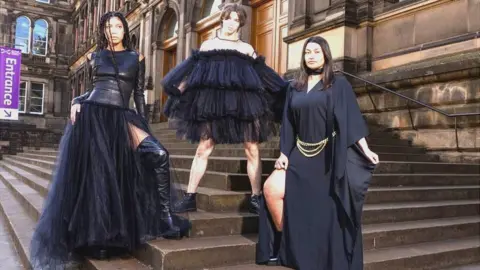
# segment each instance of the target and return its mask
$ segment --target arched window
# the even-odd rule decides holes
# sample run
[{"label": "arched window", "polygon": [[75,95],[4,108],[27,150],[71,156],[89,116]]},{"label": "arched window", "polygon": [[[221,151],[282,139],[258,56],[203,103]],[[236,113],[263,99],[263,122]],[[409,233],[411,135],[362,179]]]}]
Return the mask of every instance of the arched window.
[{"label": "arched window", "polygon": [[35,22],[33,32],[32,53],[36,55],[41,55],[45,56],[47,52],[48,36],[48,22],[42,19],[40,19]]},{"label": "arched window", "polygon": [[202,18],[208,17],[209,16],[219,11],[219,5],[223,4],[221,0],[205,0],[204,4],[202,8]]},{"label": "arched window", "polygon": [[166,38],[168,39],[169,38],[175,37],[177,36],[178,26],[178,22],[176,14],[173,11],[172,14],[170,18],[169,18],[167,30],[167,34]]},{"label": "arched window", "polygon": [[195,4],[199,7],[195,9],[194,14],[194,19],[197,21],[212,15],[220,11],[219,6],[220,5],[222,4],[222,0],[198,0],[197,4]]},{"label": "arched window", "polygon": [[23,16],[16,18],[15,40],[15,47],[16,49],[20,49],[23,53],[29,53],[30,51],[30,45],[31,27],[31,23],[30,19],[24,16]]}]

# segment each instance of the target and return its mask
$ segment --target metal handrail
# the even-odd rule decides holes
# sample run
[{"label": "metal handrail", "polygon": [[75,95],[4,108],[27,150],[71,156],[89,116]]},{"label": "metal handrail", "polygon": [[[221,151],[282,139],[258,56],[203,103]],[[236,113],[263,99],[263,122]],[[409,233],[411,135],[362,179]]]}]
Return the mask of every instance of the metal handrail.
[{"label": "metal handrail", "polygon": [[447,117],[454,117],[455,121],[454,123],[455,129],[456,147],[459,151],[458,132],[458,123],[457,118],[467,116],[480,116],[480,112],[466,113],[449,113],[443,110],[439,109],[420,101],[404,95],[365,79],[347,72],[340,70],[336,70],[336,72],[339,72],[345,75],[359,80],[365,82],[365,87],[369,95],[371,101],[374,107],[374,111],[378,111],[376,106],[370,93],[367,87],[366,88],[367,84],[374,86],[382,90],[390,93],[407,100],[407,106],[409,113],[411,124],[413,129],[417,130],[413,122],[413,118],[411,112],[409,102],[412,102],[421,106],[429,109]]}]

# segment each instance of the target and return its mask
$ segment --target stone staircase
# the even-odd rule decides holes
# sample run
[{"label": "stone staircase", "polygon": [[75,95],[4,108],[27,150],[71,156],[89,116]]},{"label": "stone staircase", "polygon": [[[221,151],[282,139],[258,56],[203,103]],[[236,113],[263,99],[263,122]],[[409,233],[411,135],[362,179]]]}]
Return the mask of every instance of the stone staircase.
[{"label": "stone staircase", "polygon": [[[399,139],[387,132],[375,132],[368,139],[372,149],[378,153],[382,161],[376,170],[367,196],[363,219],[364,229],[365,270],[426,269],[480,269],[480,169],[478,164],[440,162],[439,156],[427,154],[424,148],[411,146],[410,142]],[[258,269],[286,269],[281,267],[254,266],[255,247],[258,217],[246,211],[250,188],[245,166],[246,162],[242,145],[222,146],[216,148],[210,160],[206,174],[198,191],[197,200],[200,211],[189,215],[193,224],[190,237],[180,241],[159,239],[150,242],[130,257],[104,261],[86,260],[84,269],[221,269],[237,270]],[[2,228],[10,233],[19,261],[28,267],[29,242],[48,190],[57,153],[55,149],[43,148],[37,150],[25,148],[23,153],[15,155],[4,155],[0,163],[0,214],[0,242],[3,236]],[[171,153],[174,171],[183,184],[187,183],[189,171],[196,146],[176,139],[173,131],[166,129],[164,125],[153,126],[156,135]],[[262,145],[262,164],[265,179],[272,170],[275,158],[279,155],[278,138]]]}]

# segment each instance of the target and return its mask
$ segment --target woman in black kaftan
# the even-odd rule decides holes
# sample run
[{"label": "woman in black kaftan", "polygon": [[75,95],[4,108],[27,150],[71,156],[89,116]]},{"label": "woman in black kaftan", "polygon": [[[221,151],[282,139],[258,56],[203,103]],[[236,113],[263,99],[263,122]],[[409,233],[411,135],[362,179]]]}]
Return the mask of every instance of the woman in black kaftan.
[{"label": "woman in black kaftan", "polygon": [[[363,269],[362,239],[360,223],[363,198],[374,167],[373,163],[378,163],[378,156],[369,150],[364,139],[368,134],[368,129],[359,109],[352,87],[344,77],[333,75],[329,48],[325,40],[319,37],[313,37],[305,43],[302,65],[305,71],[305,84],[298,83],[302,78],[295,81],[288,90],[281,131],[281,155],[275,167],[286,170],[280,178],[285,179],[284,197],[279,209],[275,209],[278,204],[272,203],[269,192],[272,188],[267,181],[264,191],[266,202],[262,202],[260,214],[260,224],[259,241],[257,249],[257,264],[273,263],[301,270],[354,270]],[[315,62],[316,53],[322,55],[324,59],[320,70],[309,69]],[[276,211],[283,211],[283,217],[278,215]],[[323,79],[312,80],[316,75]]]}]

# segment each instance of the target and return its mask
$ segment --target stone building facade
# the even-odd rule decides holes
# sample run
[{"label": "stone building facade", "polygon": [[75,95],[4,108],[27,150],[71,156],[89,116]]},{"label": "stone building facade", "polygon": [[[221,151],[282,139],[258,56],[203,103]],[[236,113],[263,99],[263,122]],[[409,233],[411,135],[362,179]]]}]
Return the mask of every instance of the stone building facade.
[{"label": "stone building facade", "polygon": [[[480,111],[476,74],[478,73],[478,55],[473,54],[480,48],[480,0],[352,0],[118,0],[48,0],[10,1],[0,0],[8,4],[0,10],[11,21],[23,14],[34,14],[33,20],[42,15],[50,24],[49,39],[55,46],[55,50],[48,49],[48,63],[34,55],[28,58],[29,71],[24,71],[24,76],[39,76],[47,85],[44,117],[68,112],[67,100],[85,91],[85,55],[94,49],[94,40],[99,17],[107,10],[119,10],[126,15],[130,26],[133,45],[140,52],[146,56],[147,102],[151,107],[153,122],[163,121],[160,112],[166,98],[161,89],[160,80],[173,67],[191,54],[191,50],[199,47],[202,41],[212,37],[219,26],[219,11],[224,4],[234,2],[244,6],[248,14],[248,21],[241,33],[241,38],[254,46],[258,53],[265,56],[268,65],[288,77],[299,67],[301,50],[304,40],[313,35],[323,36],[329,41],[336,67],[383,85],[446,111]],[[418,107],[385,92],[374,91],[364,95],[369,88],[358,81],[353,80],[363,110],[372,119],[385,126],[401,130],[451,128],[452,119]],[[471,134],[476,134],[479,117],[472,117],[461,121]],[[8,34],[3,41],[12,42],[14,26],[1,29]],[[446,60],[454,62],[446,69],[441,67]],[[472,58],[467,66],[463,63]],[[480,147],[480,142],[476,142],[475,147]],[[68,57],[68,68],[65,62]]]},{"label": "stone building facade", "polygon": [[28,123],[35,124],[40,127],[60,128],[65,124],[64,117],[68,109],[71,90],[68,83],[70,61],[70,57],[73,52],[71,44],[72,40],[68,33],[72,31],[71,19],[72,7],[68,0],[1,0],[0,5],[0,46],[8,46],[21,49],[23,53],[22,60],[20,94],[20,119]]}]

